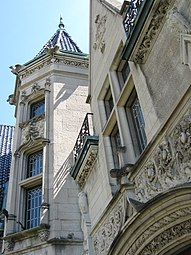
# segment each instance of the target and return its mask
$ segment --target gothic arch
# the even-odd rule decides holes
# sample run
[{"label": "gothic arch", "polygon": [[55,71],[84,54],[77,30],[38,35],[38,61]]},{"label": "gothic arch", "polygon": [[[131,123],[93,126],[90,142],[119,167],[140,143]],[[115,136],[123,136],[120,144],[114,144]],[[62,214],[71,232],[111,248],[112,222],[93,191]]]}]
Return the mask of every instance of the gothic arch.
[{"label": "gothic arch", "polygon": [[112,244],[108,253],[110,255],[154,255],[179,255],[184,250],[188,248],[191,243],[191,183],[174,188],[169,191],[158,196],[146,203],[144,207],[126,222]]}]

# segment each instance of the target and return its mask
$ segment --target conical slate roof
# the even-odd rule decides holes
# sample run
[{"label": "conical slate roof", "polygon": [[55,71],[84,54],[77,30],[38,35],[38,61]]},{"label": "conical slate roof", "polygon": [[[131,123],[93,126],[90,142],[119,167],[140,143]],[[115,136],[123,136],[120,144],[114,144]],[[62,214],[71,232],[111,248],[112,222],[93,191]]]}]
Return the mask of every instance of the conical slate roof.
[{"label": "conical slate roof", "polygon": [[35,58],[39,57],[44,53],[50,48],[55,48],[53,47],[58,46],[60,51],[61,50],[62,50],[70,52],[82,53],[82,52],[75,42],[72,39],[69,34],[65,31],[63,21],[62,23],[62,18],[60,18],[59,28],[56,32],[51,38],[43,47],[40,51],[36,56]]}]

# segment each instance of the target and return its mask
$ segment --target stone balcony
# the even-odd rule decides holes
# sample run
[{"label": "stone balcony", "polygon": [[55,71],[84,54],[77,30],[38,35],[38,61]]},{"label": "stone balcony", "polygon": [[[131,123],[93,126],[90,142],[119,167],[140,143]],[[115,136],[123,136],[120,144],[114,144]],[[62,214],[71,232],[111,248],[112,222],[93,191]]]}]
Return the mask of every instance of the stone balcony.
[{"label": "stone balcony", "polygon": [[73,161],[74,163],[71,169],[71,174],[72,176],[77,182],[81,187],[83,187],[91,171],[93,165],[97,156],[98,150],[98,138],[94,133],[93,129],[92,118],[93,114],[91,113],[87,113],[84,120],[78,136],[75,145],[73,149]]}]

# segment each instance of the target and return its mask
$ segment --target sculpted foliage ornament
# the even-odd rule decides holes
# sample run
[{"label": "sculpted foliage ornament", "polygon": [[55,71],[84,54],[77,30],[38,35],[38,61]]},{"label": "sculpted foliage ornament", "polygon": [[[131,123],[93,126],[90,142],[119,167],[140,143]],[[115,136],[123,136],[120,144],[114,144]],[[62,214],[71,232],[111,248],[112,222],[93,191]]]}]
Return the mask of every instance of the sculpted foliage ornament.
[{"label": "sculpted foliage ornament", "polygon": [[95,250],[95,254],[100,255],[105,255],[109,249],[115,237],[116,237],[125,221],[126,213],[126,204],[124,200],[124,197],[122,197],[114,208],[110,213],[103,223],[98,229],[93,237],[94,246]]},{"label": "sculpted foliage ornament", "polygon": [[97,157],[97,152],[98,154],[97,148],[95,149],[91,149],[91,151],[86,162],[84,167],[83,168],[82,172],[78,175],[76,179],[78,183],[81,187],[83,187],[93,167],[96,159]]},{"label": "sculpted foliage ornament", "polygon": [[160,31],[161,30],[164,23],[167,12],[173,0],[160,0],[159,3],[158,7],[155,12],[151,20],[148,28],[138,49],[136,52],[134,59],[135,62],[139,64],[141,64],[145,63],[146,59],[147,58],[150,51]]},{"label": "sculpted foliage ornament", "polygon": [[44,230],[40,232],[39,231],[38,237],[39,235],[40,240],[43,242],[48,240],[50,233],[50,231],[48,230]]},{"label": "sculpted foliage ornament", "polygon": [[191,113],[183,117],[180,122],[175,127],[169,136],[163,139],[163,140],[157,147],[138,175],[135,178],[135,192],[137,196],[141,202],[145,202],[149,200],[158,194],[178,185],[186,183],[191,181]]},{"label": "sculpted foliage ornament", "polygon": [[5,249],[8,253],[9,252],[14,250],[15,243],[14,240],[10,239],[10,240],[5,241]]},{"label": "sculpted foliage ornament", "polygon": [[100,49],[101,53],[103,53],[105,49],[105,44],[104,35],[106,30],[106,26],[105,26],[107,18],[106,15],[102,16],[102,18],[99,14],[98,16],[97,14],[95,22],[96,26],[95,43],[94,42],[93,47],[96,51],[96,49]]}]

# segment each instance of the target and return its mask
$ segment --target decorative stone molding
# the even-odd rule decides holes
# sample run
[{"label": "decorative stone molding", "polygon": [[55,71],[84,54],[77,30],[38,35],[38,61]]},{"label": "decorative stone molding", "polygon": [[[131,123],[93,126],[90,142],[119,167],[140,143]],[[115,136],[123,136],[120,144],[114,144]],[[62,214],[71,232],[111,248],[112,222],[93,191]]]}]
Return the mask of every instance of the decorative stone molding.
[{"label": "decorative stone molding", "polygon": [[86,182],[87,179],[94,165],[95,161],[97,157],[98,150],[97,146],[91,146],[87,157],[85,161],[84,159],[84,163],[82,167],[81,166],[81,171],[79,171],[79,173],[76,178],[76,180],[80,186],[81,187],[83,187]]},{"label": "decorative stone molding", "polygon": [[167,135],[154,150],[148,161],[144,164],[139,173],[135,178],[135,193],[141,202],[145,202],[149,200],[158,194],[176,186],[186,183],[191,182],[191,113],[189,112],[184,116],[171,132],[168,137]]},{"label": "decorative stone molding", "polygon": [[[178,238],[182,236],[191,232],[191,219],[184,221],[179,224],[176,223],[180,221],[180,219],[185,219],[190,216],[191,210],[190,206],[176,211],[172,213],[167,214],[167,215],[148,227],[135,241],[128,250],[125,255],[128,255],[137,254],[138,249],[139,250],[138,254],[145,255],[161,254],[160,253],[160,249],[165,247],[165,245],[175,241],[177,237]],[[146,241],[148,243],[145,245]],[[182,229],[185,228],[184,230]]]},{"label": "decorative stone molding", "polygon": [[182,34],[181,37],[180,41],[181,57],[182,63],[185,65],[189,65],[190,70],[191,68],[191,53],[190,55],[191,49],[191,35],[186,34]]},{"label": "decorative stone molding", "polygon": [[32,74],[39,71],[40,70],[45,67],[50,65],[54,63],[58,63],[63,64],[67,66],[74,66],[79,68],[83,68],[87,69],[89,65],[88,63],[88,59],[77,59],[69,57],[61,57],[58,55],[56,53],[53,59],[50,55],[48,58],[46,58],[38,64],[27,67],[21,70],[20,77],[22,79],[28,77]]},{"label": "decorative stone molding", "polygon": [[107,254],[108,251],[115,237],[116,237],[124,223],[126,219],[126,203],[125,198],[126,197],[122,196],[109,214],[100,226],[93,235],[93,241],[96,255],[103,255]]},{"label": "decorative stone molding", "polygon": [[11,240],[7,240],[5,243],[5,251],[10,252],[14,250],[15,243],[14,240],[10,239]]},{"label": "decorative stone molding", "polygon": [[140,45],[133,55],[133,61],[139,64],[144,64],[154,44],[159,33],[162,28],[163,24],[164,24],[166,15],[168,10],[169,10],[171,3],[175,0],[160,0],[157,8],[153,16],[147,29]]},{"label": "decorative stone molding", "polygon": [[96,49],[100,49],[101,53],[103,53],[105,49],[105,44],[104,35],[106,30],[106,26],[105,26],[107,18],[106,15],[102,16],[102,17],[98,14],[96,17],[95,22],[96,26],[95,43],[94,42],[93,47],[96,51]]},{"label": "decorative stone molding", "polygon": [[39,231],[38,236],[42,242],[47,241],[49,237],[50,233],[50,231],[48,230],[44,230],[40,232]]},{"label": "decorative stone molding", "polygon": [[187,34],[191,32],[191,25],[182,14],[178,11],[177,7],[174,7],[173,9],[168,12],[167,17],[167,24],[171,32],[176,33],[178,37],[179,40],[180,38],[180,33],[182,33]]}]

